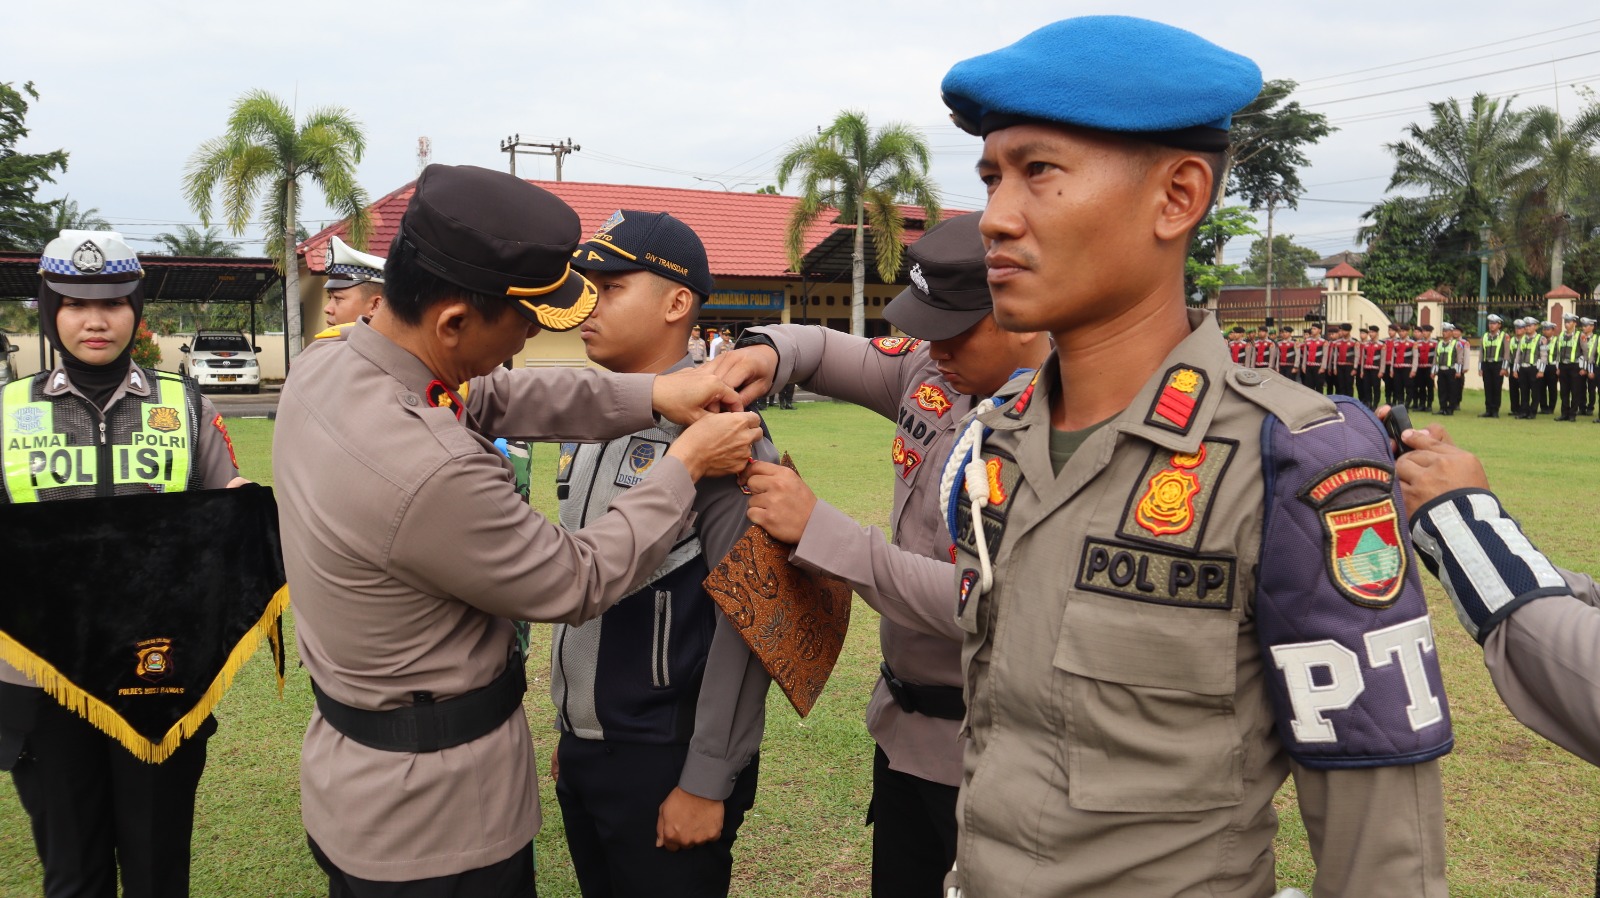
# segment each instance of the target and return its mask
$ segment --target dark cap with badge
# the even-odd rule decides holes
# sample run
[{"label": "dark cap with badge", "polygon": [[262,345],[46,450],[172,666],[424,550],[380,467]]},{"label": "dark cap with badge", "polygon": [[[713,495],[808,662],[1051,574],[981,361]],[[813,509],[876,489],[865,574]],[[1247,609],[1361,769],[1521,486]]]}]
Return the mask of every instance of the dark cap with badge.
[{"label": "dark cap with badge", "polygon": [[594,235],[579,246],[573,254],[573,266],[584,271],[620,271],[645,270],[685,286],[705,300],[715,288],[703,242],[687,224],[667,213],[620,209],[613,213]]},{"label": "dark cap with badge", "polygon": [[1233,114],[1256,98],[1263,84],[1257,64],[1183,29],[1143,19],[1124,16],[1087,16],[1062,20],[1040,28],[1010,46],[957,63],[944,77],[940,90],[956,125],[969,133],[985,135],[1012,125],[1034,123],[1075,126],[1137,137],[1158,144],[1200,151],[1225,150]]},{"label": "dark cap with badge", "polygon": [[985,249],[979,230],[981,214],[969,213],[941,222],[908,248],[910,285],[884,307],[884,317],[898,329],[915,338],[927,340],[943,340],[960,335],[992,312],[993,304],[987,280],[987,268],[984,261]]},{"label": "dark cap with badge", "polygon": [[583,233],[577,214],[555,194],[508,174],[477,167],[434,164],[424,168],[403,218],[395,244],[410,244],[421,266],[443,280],[474,293],[503,297],[524,317],[549,330],[563,331],[576,327],[592,313],[597,298],[593,287],[571,267],[571,256]]}]

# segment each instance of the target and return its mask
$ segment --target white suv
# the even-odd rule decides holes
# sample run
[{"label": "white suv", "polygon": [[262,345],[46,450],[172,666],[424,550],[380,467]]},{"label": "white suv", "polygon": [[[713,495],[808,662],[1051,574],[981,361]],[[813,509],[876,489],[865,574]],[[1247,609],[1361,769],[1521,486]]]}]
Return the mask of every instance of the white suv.
[{"label": "white suv", "polygon": [[201,331],[179,348],[184,357],[178,372],[193,377],[203,389],[207,387],[236,387],[251,393],[260,393],[260,368],[256,357],[259,347],[252,345],[239,331]]}]

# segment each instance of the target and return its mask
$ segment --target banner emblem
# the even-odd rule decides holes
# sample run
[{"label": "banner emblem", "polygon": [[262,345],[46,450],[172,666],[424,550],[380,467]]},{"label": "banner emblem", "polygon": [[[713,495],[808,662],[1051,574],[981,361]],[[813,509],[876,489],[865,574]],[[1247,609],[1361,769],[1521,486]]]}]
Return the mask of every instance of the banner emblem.
[{"label": "banner emblem", "polygon": [[136,675],[147,682],[159,682],[167,678],[171,671],[171,639],[152,639],[142,641],[137,644],[137,660]]}]

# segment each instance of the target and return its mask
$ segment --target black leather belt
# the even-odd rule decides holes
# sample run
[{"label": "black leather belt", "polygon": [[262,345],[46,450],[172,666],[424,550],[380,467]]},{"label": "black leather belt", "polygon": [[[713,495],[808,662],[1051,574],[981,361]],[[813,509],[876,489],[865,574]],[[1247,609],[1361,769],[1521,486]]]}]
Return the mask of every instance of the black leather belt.
[{"label": "black leather belt", "polygon": [[881,662],[880,672],[896,704],[907,713],[915,713],[939,719],[963,720],[966,712],[962,689],[958,687],[921,685],[903,682],[896,677],[886,662]]},{"label": "black leather belt", "polygon": [[444,701],[434,701],[431,692],[414,692],[411,706],[382,711],[355,708],[330,698],[312,681],[317,706],[326,721],[342,734],[363,745],[385,751],[420,753],[437,751],[473,741],[495,730],[519,708],[526,690],[525,668],[520,656],[513,654],[504,671],[487,686]]}]

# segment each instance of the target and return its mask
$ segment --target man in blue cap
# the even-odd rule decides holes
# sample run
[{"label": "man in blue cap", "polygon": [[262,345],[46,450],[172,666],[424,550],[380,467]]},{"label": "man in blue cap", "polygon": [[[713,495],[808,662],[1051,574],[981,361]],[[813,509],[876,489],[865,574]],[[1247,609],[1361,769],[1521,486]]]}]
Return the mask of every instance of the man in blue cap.
[{"label": "man in blue cap", "polygon": [[[997,320],[1010,331],[1050,330],[1057,348],[1037,374],[1012,381],[966,423],[944,475],[957,572],[956,621],[963,631],[968,733],[954,886],[967,898],[987,896],[1268,895],[1275,889],[1273,797],[1291,772],[1317,867],[1317,897],[1445,895],[1440,757],[1453,745],[1430,622],[1403,522],[1388,442],[1376,417],[1352,398],[1320,396],[1270,371],[1234,367],[1213,316],[1185,310],[1183,270],[1192,236],[1219,192],[1231,114],[1257,96],[1262,81],[1255,64],[1183,30],[1128,17],[1087,17],[1050,24],[1009,47],[955,65],[942,84],[957,123],[985,138],[977,169],[989,195],[981,226]],[[1137,339],[1111,340],[1137,324]]]}]

